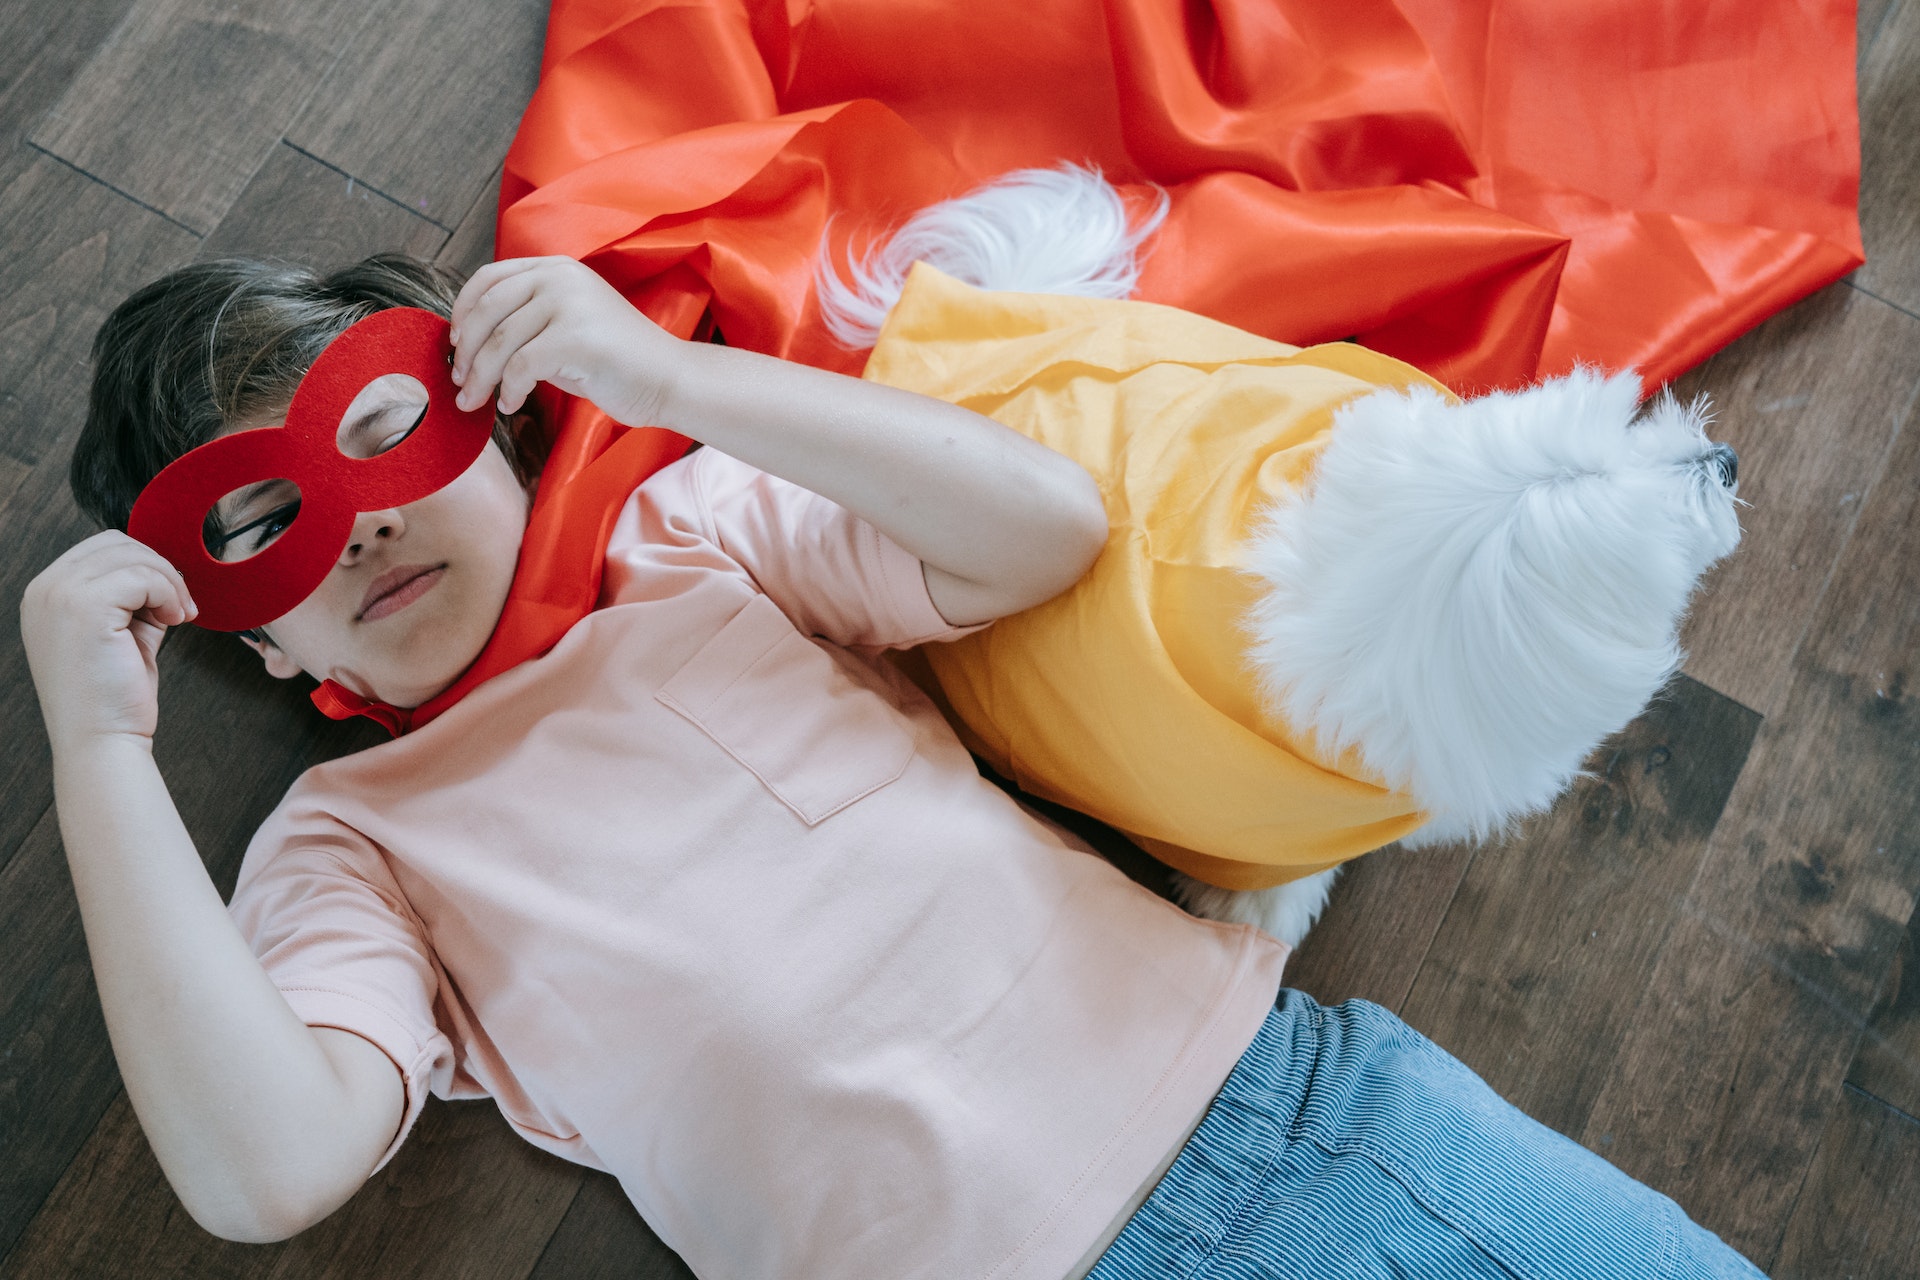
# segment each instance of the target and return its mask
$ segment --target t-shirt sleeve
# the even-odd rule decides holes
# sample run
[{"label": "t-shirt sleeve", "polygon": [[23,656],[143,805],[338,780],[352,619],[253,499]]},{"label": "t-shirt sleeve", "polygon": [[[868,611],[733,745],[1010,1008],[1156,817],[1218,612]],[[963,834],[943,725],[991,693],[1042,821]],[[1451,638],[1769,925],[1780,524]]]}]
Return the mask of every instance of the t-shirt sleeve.
[{"label": "t-shirt sleeve", "polygon": [[761,471],[709,447],[690,458],[689,481],[719,549],[746,569],[757,585],[802,631],[851,648],[903,648],[926,642],[953,639],[981,628],[953,626],[941,616],[928,593],[921,561],[868,522],[834,502],[800,486]]},{"label": "t-shirt sleeve", "polygon": [[297,1016],[310,1026],[336,1028],[357,1034],[381,1049],[395,1064],[406,1088],[403,1118],[375,1170],[390,1161],[418,1117],[429,1092],[446,1093],[454,1071],[454,1050],[432,1016],[439,979],[421,928],[374,848],[352,832],[309,838],[269,853],[255,842],[230,905],[231,914],[267,972]]}]

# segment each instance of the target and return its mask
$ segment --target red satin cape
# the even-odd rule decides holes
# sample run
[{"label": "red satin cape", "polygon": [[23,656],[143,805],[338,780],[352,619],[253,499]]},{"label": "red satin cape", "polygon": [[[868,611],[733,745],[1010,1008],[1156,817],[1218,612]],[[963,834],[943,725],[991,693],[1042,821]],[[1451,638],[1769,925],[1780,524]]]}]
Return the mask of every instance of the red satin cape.
[{"label": "red satin cape", "polygon": [[[1587,362],[1664,383],[1762,319],[1860,264],[1853,4],[1842,0],[1758,0],[1710,7],[1651,0],[1344,0],[554,0],[540,78],[506,162],[496,245],[499,257],[562,254],[584,260],[663,326],[685,336],[708,316],[732,344],[852,373],[866,357],[836,346],[822,328],[810,278],[820,242],[865,244],[914,211],[1013,168],[1092,161],[1121,186],[1158,184],[1172,199],[1136,293],[1299,346],[1348,337],[1419,367],[1464,394],[1525,383]],[[511,600],[493,642],[456,686],[389,727],[422,723],[482,680],[548,648],[597,598],[599,546],[624,493],[687,447],[681,438],[643,428],[646,445],[586,404],[550,398],[555,435]],[[332,715],[367,710],[338,687],[315,696]]]}]

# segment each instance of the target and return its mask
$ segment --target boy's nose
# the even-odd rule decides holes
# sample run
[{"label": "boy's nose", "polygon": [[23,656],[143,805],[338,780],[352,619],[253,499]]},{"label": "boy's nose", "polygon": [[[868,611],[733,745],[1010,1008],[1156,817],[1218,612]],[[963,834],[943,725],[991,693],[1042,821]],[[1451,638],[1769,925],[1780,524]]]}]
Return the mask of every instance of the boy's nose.
[{"label": "boy's nose", "polygon": [[404,520],[397,508],[381,511],[360,513],[356,518],[348,542],[342,552],[342,562],[357,558],[366,548],[368,544],[381,539],[390,539],[404,532]]}]

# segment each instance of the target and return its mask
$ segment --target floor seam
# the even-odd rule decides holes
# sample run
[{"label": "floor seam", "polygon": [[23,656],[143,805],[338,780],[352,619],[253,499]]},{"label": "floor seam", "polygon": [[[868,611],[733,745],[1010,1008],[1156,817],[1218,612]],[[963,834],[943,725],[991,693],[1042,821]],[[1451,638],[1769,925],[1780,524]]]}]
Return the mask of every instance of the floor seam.
[{"label": "floor seam", "polygon": [[383,191],[337,165],[330,162],[283,137],[280,143],[298,154],[346,178],[351,186],[356,185],[420,220],[427,222],[450,236],[454,230],[435,218]]},{"label": "floor seam", "polygon": [[205,240],[206,233],[198,230],[175,217],[105,180],[30,139],[24,139],[25,145],[128,201],[192,235],[199,240]]}]

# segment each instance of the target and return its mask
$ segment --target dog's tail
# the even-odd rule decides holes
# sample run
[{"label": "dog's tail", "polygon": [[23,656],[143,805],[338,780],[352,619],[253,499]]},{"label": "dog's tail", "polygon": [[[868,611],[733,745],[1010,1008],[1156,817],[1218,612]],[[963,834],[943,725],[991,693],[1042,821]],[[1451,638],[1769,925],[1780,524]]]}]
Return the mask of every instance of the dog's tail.
[{"label": "dog's tail", "polygon": [[1065,164],[1055,168],[1016,170],[963,196],[923,209],[875,250],[853,256],[847,267],[852,280],[843,282],[824,249],[815,274],[824,323],[839,342],[856,349],[873,346],[914,262],[923,261],[952,277],[982,289],[1122,299],[1131,294],[1139,275],[1138,249],[1165,218],[1169,203],[1163,191],[1138,218],[1096,168]]},{"label": "dog's tail", "polygon": [[1428,389],[1365,395],[1337,412],[1331,440],[1306,488],[1272,508],[1248,546],[1249,564],[1267,589],[1250,618],[1250,658],[1278,710],[1329,750],[1356,749],[1371,771],[1414,798],[1432,818],[1410,843],[1497,837],[1517,818],[1544,809],[1570,784],[1593,749],[1636,716],[1679,666],[1678,624],[1701,573],[1740,537],[1731,485],[1703,432],[1704,412],[1664,396],[1636,419],[1639,379],[1584,370],[1525,389],[1452,404]]}]

